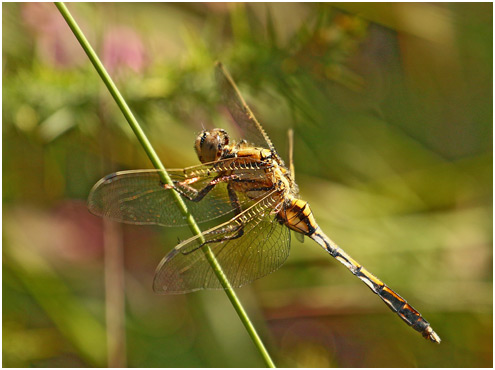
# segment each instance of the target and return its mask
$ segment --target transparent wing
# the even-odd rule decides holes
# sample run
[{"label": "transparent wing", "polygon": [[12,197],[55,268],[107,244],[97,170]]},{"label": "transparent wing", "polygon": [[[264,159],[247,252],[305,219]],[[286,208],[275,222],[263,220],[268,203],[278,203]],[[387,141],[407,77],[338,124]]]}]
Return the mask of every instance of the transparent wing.
[{"label": "transparent wing", "polygon": [[[156,293],[184,293],[202,289],[223,289],[206,257],[205,248],[209,247],[230,283],[234,287],[239,287],[264,276],[278,269],[288,257],[290,248],[290,230],[275,219],[276,215],[269,213],[281,200],[278,194],[271,193],[231,220],[225,223],[203,232],[202,237],[210,243],[202,245],[201,238],[197,236],[190,238],[177,246],[160,262],[155,275],[153,287]],[[235,238],[241,229],[243,233],[240,237]]]},{"label": "transparent wing", "polygon": [[276,154],[276,151],[271,141],[266,133],[243,98],[240,92],[228,71],[225,68],[220,62],[216,62],[216,74],[217,82],[219,86],[223,101],[233,118],[243,132],[243,139],[246,139],[253,144],[269,149]]},{"label": "transparent wing", "polygon": [[[160,170],[135,170],[118,172],[101,179],[92,189],[88,198],[88,207],[93,214],[109,218],[117,221],[135,224],[154,224],[164,226],[181,226],[186,224],[185,218],[179,210],[170,188],[165,188],[160,179]],[[217,162],[213,166],[209,164],[174,170],[168,170],[169,176],[175,181],[186,184],[181,190],[193,196],[195,191],[200,191],[224,171],[233,171],[238,178],[262,179],[267,176],[261,164],[254,162],[245,164],[230,160]],[[200,223],[225,215],[234,213],[226,187],[228,182],[220,181],[200,202],[191,201],[182,195],[183,200],[196,221]],[[240,206],[252,203],[251,199],[242,194],[238,194]]]}]

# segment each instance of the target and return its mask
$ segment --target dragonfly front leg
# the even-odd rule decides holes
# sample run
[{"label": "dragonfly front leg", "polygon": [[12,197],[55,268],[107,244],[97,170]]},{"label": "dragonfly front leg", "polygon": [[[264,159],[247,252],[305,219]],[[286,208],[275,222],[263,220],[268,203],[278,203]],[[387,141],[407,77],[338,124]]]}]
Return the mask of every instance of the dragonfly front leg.
[{"label": "dragonfly front leg", "polygon": [[179,192],[183,196],[189,200],[194,202],[198,202],[202,200],[216,185],[222,182],[226,182],[234,180],[238,178],[238,176],[234,174],[229,175],[219,175],[213,179],[204,187],[200,191],[189,185],[198,181],[200,179],[196,177],[182,181],[173,181],[173,186],[166,184],[162,184],[162,187],[166,189],[173,189]]}]

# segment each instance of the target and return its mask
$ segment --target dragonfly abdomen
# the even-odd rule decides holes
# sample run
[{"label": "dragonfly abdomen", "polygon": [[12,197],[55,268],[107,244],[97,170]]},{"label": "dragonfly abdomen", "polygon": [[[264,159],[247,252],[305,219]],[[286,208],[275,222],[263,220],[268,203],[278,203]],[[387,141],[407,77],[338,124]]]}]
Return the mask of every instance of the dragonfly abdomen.
[{"label": "dragonfly abdomen", "polygon": [[278,214],[279,221],[294,231],[310,236],[318,229],[318,227],[308,203],[300,199],[293,198],[289,198],[283,208]]},{"label": "dragonfly abdomen", "polygon": [[441,339],[432,329],[429,323],[424,319],[420,313],[411,306],[398,294],[390,288],[351,257],[339,247],[318,228],[310,237],[325,249],[331,255],[344,265],[386,303],[386,305],[411,327],[422,334],[423,337],[439,344]]}]

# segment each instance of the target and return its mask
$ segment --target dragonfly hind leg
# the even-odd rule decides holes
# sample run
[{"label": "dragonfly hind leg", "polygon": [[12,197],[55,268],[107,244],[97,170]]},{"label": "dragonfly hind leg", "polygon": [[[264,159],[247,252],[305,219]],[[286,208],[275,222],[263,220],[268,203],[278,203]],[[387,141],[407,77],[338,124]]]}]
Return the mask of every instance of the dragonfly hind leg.
[{"label": "dragonfly hind leg", "polygon": [[[242,218],[236,218],[242,213],[242,209],[236,192],[233,188],[232,182],[229,182],[227,186],[228,193],[230,201],[234,211],[234,217],[233,222],[229,222],[228,224],[221,228],[212,230],[208,235],[214,235],[231,234],[212,240],[208,240],[204,243],[197,248],[199,248],[206,244],[211,243],[216,243],[239,238],[244,235],[244,223]],[[270,187],[259,187],[250,189],[252,191],[267,191],[273,189]],[[239,180],[236,178],[232,180],[235,182],[242,182],[245,180]]]},{"label": "dragonfly hind leg", "polygon": [[[222,242],[239,238],[244,235],[244,224],[240,221],[236,220],[234,223],[230,223],[224,227],[217,229],[215,229],[204,235],[209,236],[227,234],[232,234],[230,235],[225,235],[221,237],[215,239],[207,240],[196,247],[192,249],[181,252],[186,255],[191,253],[201,248],[207,244]],[[230,201],[234,210],[234,217],[239,215],[242,211],[238,197],[236,193],[232,188],[230,182],[227,186],[228,193]]]}]

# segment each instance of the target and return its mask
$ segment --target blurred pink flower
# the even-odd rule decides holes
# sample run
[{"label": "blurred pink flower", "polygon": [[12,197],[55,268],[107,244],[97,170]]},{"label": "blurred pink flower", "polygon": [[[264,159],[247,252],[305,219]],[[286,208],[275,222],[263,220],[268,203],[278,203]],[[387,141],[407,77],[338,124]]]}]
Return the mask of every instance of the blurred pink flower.
[{"label": "blurred pink flower", "polygon": [[72,67],[87,62],[87,58],[84,55],[84,53],[67,24],[55,6],[51,3],[22,3],[21,8],[22,18],[27,27],[31,30],[35,43],[36,51],[40,60],[48,64],[58,67]]},{"label": "blurred pink flower", "polygon": [[130,69],[137,73],[141,73],[147,65],[147,57],[144,46],[140,38],[134,30],[126,27],[117,27],[109,30],[104,37],[103,46],[102,57],[104,65],[110,73],[116,73]]}]

